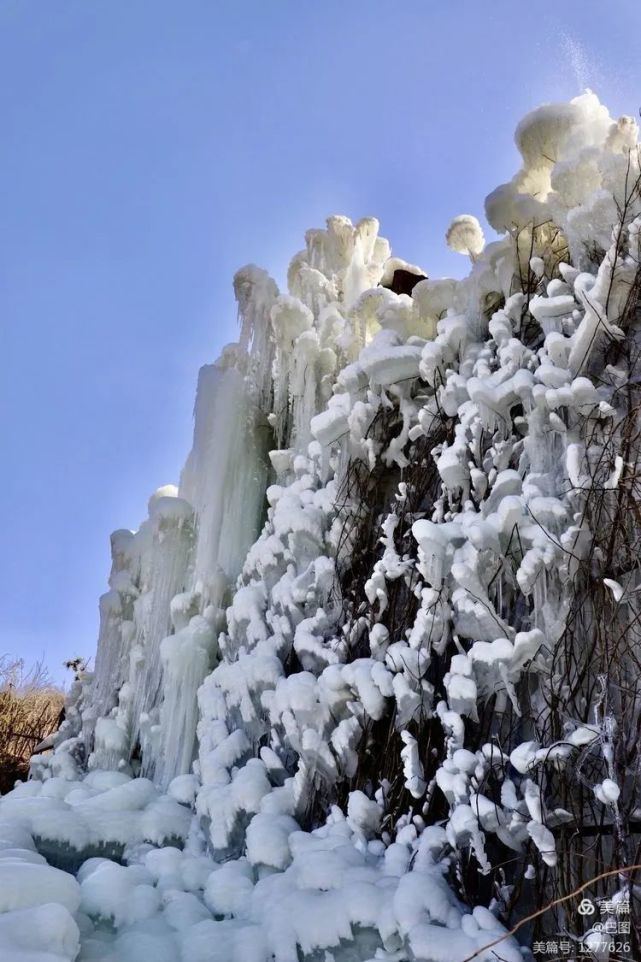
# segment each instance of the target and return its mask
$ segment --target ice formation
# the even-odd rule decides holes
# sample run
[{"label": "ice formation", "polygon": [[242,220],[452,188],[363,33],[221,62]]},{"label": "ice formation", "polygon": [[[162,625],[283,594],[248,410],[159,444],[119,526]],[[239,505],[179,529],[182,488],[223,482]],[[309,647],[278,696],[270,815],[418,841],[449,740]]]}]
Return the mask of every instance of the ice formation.
[{"label": "ice formation", "polygon": [[[504,236],[487,244],[476,217],[456,217],[446,235],[449,245],[472,258],[465,280],[421,279],[408,296],[380,284],[397,269],[423,275],[391,254],[374,218],[330,217],[324,230],[310,230],[289,268],[287,294],[256,266],[245,267],[234,278],[241,318],[241,338],[199,374],[193,446],[178,486],[158,489],[139,531],[114,533],[109,590],[100,601],[101,627],[94,673],[80,672],[52,751],[34,758],[31,779],[0,800],[0,955],[23,962],[64,960],[222,962],[458,962],[496,959],[511,962],[530,957],[507,930],[516,878],[531,879],[530,862],[556,870],[556,827],[564,817],[536,772],[559,770],[598,743],[606,760],[592,800],[616,821],[624,797],[613,767],[607,714],[566,719],[566,731],[543,745],[535,717],[546,712],[547,694],[559,680],[553,654],[566,629],[577,571],[594,541],[582,505],[595,483],[614,496],[626,479],[626,460],[602,441],[619,417],[631,366],[608,351],[629,336],[631,292],[638,286],[641,221],[636,123],[613,119],[589,92],[568,104],[541,107],[516,130],[523,168],[486,200],[487,221]],[[632,585],[612,569],[601,580],[616,606]],[[511,853],[511,873],[496,866]]]}]

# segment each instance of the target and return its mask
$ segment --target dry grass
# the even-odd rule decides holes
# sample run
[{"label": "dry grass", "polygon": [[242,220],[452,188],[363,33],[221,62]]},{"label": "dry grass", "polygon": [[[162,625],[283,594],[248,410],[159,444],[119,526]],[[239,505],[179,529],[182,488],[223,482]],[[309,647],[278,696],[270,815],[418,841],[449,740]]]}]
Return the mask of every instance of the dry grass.
[{"label": "dry grass", "polygon": [[35,746],[57,728],[64,701],[64,693],[53,684],[42,663],[37,663],[29,670],[22,659],[12,659],[5,655],[0,657],[0,794],[10,790],[16,780],[26,778],[31,754]]}]

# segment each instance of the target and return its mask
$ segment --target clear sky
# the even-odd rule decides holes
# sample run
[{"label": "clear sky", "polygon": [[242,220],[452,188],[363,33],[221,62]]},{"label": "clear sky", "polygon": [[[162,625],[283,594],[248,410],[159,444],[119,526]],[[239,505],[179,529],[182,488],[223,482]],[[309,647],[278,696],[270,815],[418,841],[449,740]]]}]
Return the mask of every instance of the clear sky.
[{"label": "clear sky", "polygon": [[231,281],[234,269],[253,260],[283,279],[289,258],[302,246],[303,232],[332,213],[378,216],[396,254],[425,267],[432,276],[462,273],[466,263],[444,247],[443,235],[452,216],[466,212],[482,216],[484,196],[517,167],[512,131],[523,113],[544,101],[567,99],[590,85],[615,113],[637,114],[641,103],[641,5],[640,1],[403,0],[19,0],[0,0],[0,456],[3,488],[0,563],[0,653],[44,659],[59,679],[62,660],[72,654],[93,655],[97,630],[97,597],[104,590],[109,567],[108,534],[117,527],[136,527],[145,516],[147,497],[158,485],[176,480],[189,446],[197,369],[237,335]]}]

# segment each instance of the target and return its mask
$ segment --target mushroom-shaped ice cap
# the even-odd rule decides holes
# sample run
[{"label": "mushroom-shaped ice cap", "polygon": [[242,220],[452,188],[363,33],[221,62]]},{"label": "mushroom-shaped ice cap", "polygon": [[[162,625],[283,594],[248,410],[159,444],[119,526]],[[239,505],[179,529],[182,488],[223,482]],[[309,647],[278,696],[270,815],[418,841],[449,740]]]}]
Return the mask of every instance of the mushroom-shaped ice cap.
[{"label": "mushroom-shaped ice cap", "polygon": [[447,243],[450,249],[458,253],[469,255],[472,259],[476,258],[482,251],[485,245],[485,238],[480,224],[477,218],[471,215],[462,215],[454,218],[450,224],[446,236]]}]

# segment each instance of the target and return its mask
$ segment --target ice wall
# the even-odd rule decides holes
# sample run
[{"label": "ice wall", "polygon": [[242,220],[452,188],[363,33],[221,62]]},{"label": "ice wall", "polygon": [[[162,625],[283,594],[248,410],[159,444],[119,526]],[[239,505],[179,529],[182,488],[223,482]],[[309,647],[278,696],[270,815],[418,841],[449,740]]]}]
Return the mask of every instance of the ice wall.
[{"label": "ice wall", "polygon": [[[364,733],[363,719],[331,706],[326,736],[318,720],[309,729],[288,702],[301,681],[285,667],[291,655],[323,685],[324,670],[333,670],[339,705],[363,696],[357,668],[338,665],[351,661],[339,567],[349,564],[349,543],[338,534],[363,507],[342,493],[352,464],[385,465],[402,482],[381,540],[387,547],[363,587],[365,603],[374,605],[368,629],[383,629],[389,582],[407,578],[412,556],[398,554],[398,526],[406,509],[403,476],[412,467],[412,447],[448,417],[458,418],[453,431],[434,448],[442,492],[428,516],[421,504],[413,531],[426,593],[409,640],[391,639],[401,676],[381,657],[373,687],[377,699],[397,698],[397,717],[409,721],[419,709],[430,710],[431,688],[420,680],[430,661],[419,642],[437,614],[430,592],[452,576],[451,601],[437,603],[439,628],[492,645],[499,631],[513,645],[514,628],[502,615],[514,586],[483,583],[477,558],[505,552],[507,532],[518,528],[523,556],[515,584],[536,602],[528,623],[552,637],[562,629],[563,568],[552,538],[577,538],[566,494],[565,449],[580,450],[579,426],[558,423],[558,409],[591,411],[598,397],[582,376],[600,342],[614,335],[636,263],[609,245],[626,188],[636,170],[636,124],[625,118],[614,123],[594,95],[587,94],[568,105],[542,108],[521,122],[516,135],[524,166],[512,181],[487,199],[487,218],[505,237],[486,246],[479,222],[469,215],[453,219],[447,241],[473,262],[465,281],[422,280],[408,297],[379,284],[404,262],[392,258],[375,220],[331,217],[325,230],[312,230],[289,267],[287,295],[258,267],[244,267],[234,279],[241,324],[240,340],[199,373],[193,445],[177,490],[161,489],[150,501],[150,516],[137,533],[114,534],[110,590],[101,601],[101,632],[95,675],[86,702],[83,732],[91,766],[123,766],[169,783],[173,776],[188,773],[197,751],[195,729],[200,716],[200,767],[206,811],[208,757],[219,751],[220,725],[241,733],[237,757],[254,756],[266,737],[284,755],[297,754],[300,799],[325,771],[338,773],[335,738],[349,755]],[[596,278],[588,269],[587,234],[606,254]],[[459,666],[448,685],[476,691],[486,688]],[[526,312],[545,339],[535,351],[523,339]],[[512,412],[518,405],[527,428],[521,441],[513,438]],[[392,414],[399,425],[386,440],[377,429]],[[536,509],[547,522],[524,524],[520,512]],[[494,667],[510,692],[509,666],[491,659]],[[636,238],[633,211],[628,203],[626,231]],[[499,439],[482,453],[481,432]],[[195,697],[203,681],[198,715]]]},{"label": "ice wall", "polygon": [[299,294],[280,295],[275,282],[254,265],[241,269],[234,278],[241,328],[239,343],[227,346],[217,362],[200,369],[197,388],[193,445],[177,488],[163,487],[150,500],[149,517],[137,532],[116,532],[112,539],[113,565],[109,591],[101,600],[101,623],[96,668],[84,711],[82,734],[90,767],[138,771],[166,786],[177,775],[189,773],[196,751],[197,691],[219,658],[218,637],[249,547],[257,538],[267,512],[266,490],[276,471],[291,474],[296,453],[304,454],[311,439],[311,420],[330,397],[339,356],[352,357],[365,336],[344,317],[346,308],[379,279],[390,248],[379,238],[377,221],[368,218],[354,228],[346,218],[330,218],[328,231],[309,232],[308,245],[291,274],[291,285]]},{"label": "ice wall", "polygon": [[[574,767],[574,749],[599,744],[594,802],[618,819],[618,791],[634,811],[630,788],[616,783],[607,717],[591,686],[560,729],[549,708],[578,655],[564,646],[577,586],[597,577],[619,601],[640,572],[632,559],[620,574],[591,520],[590,491],[609,504],[620,498],[633,447],[626,406],[635,362],[641,218],[638,130],[630,118],[613,119],[589,92],[568,104],[540,108],[518,125],[522,169],[486,199],[487,221],[501,236],[487,244],[477,218],[459,215],[447,231],[449,245],[471,260],[464,280],[424,279],[401,295],[389,288],[395,269],[423,276],[422,270],[392,257],[375,221],[331,217],[325,230],[310,230],[289,268],[286,294],[260,269],[247,266],[235,276],[241,338],[199,374],[193,446],[177,489],[160,489],[139,532],[113,535],[110,589],[101,602],[101,629],[95,676],[79,679],[55,752],[35,766],[43,781],[82,779],[82,789],[59,787],[61,823],[77,804],[93,844],[110,834],[91,835],[91,809],[103,806],[97,783],[122,776],[127,806],[138,805],[128,846],[176,835],[217,865],[203,897],[211,914],[181,941],[183,958],[206,958],[216,931],[228,959],[268,959],[323,958],[451,960],[494,957],[482,947],[499,937],[504,960],[522,957],[495,916],[508,920],[513,879],[556,869],[557,828],[569,803],[549,788]],[[41,839],[46,833],[34,804],[31,828]],[[174,805],[194,813],[189,835]]]}]

